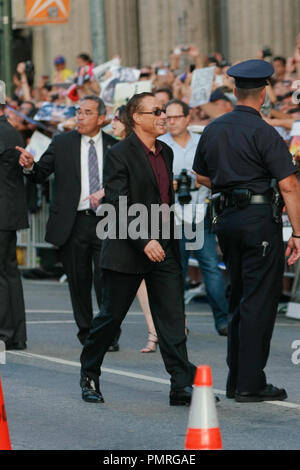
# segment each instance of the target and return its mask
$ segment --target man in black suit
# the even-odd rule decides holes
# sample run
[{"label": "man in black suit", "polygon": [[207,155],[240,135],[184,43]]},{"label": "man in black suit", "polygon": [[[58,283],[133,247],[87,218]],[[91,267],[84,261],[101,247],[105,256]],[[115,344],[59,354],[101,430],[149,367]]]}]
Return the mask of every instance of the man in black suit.
[{"label": "man in black suit", "polygon": [[43,183],[53,172],[55,176],[55,188],[45,238],[48,242],[58,247],[64,270],[67,275],[74,315],[79,331],[78,336],[79,340],[83,345],[88,334],[93,316],[92,299],[91,293],[93,280],[95,288],[98,306],[101,302],[101,277],[100,260],[101,242],[96,235],[96,227],[99,220],[93,206],[96,198],[100,199],[103,195],[102,184],[103,163],[107,149],[116,143],[116,140],[100,130],[106,118],[106,109],[102,100],[95,96],[87,96],[81,102],[77,114],[77,130],[54,137],[49,147],[39,161],[35,164],[32,154],[21,148],[17,148],[21,152],[20,164],[31,181],[35,183]]},{"label": "man in black suit", "polygon": [[[164,133],[166,116],[157,98],[151,93],[142,93],[133,97],[127,105],[128,117],[134,132],[127,138],[112,148],[108,153],[104,168],[105,202],[116,211],[116,221],[125,217],[125,223],[114,227],[110,221],[108,229],[113,232],[116,227],[118,233],[125,231],[125,236],[110,237],[103,240],[102,244],[101,263],[103,275],[103,296],[100,313],[93,321],[92,326],[81,356],[81,377],[82,399],[88,402],[99,403],[104,402],[99,386],[100,365],[112,339],[119,328],[136,294],[143,278],[146,282],[150,306],[159,341],[160,350],[167,370],[171,376],[170,405],[186,405],[190,404],[195,367],[187,359],[182,276],[177,242],[172,235],[163,239],[162,234],[166,215],[162,210],[162,222],[155,224],[150,210],[164,203],[166,208],[174,203],[173,180],[172,170],[173,152],[167,145],[155,139]],[[128,207],[141,203],[148,213],[141,227],[142,233],[137,238],[130,233],[130,224],[134,219],[127,216],[122,208],[121,196],[128,198]],[[152,235],[151,228],[158,231],[156,239]],[[102,228],[98,225],[98,236]],[[146,227],[148,220],[148,231]]]},{"label": "man in black suit", "polygon": [[18,131],[13,128],[8,122],[4,114],[4,105],[0,104],[0,109],[0,340],[5,342],[7,349],[17,349],[21,350],[26,348],[26,334],[25,311],[23,291],[16,255],[16,231],[28,228],[26,197],[23,174],[18,162],[19,153],[15,150],[15,145],[23,145],[23,140]]}]

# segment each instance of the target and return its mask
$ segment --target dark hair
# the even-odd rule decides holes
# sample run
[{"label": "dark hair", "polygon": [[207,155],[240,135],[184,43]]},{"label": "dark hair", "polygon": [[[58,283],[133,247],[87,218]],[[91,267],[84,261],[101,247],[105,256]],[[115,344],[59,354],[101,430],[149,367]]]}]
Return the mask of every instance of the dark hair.
[{"label": "dark hair", "polygon": [[96,102],[98,106],[98,115],[106,115],[107,112],[106,107],[102,99],[95,95],[88,95],[81,99],[81,102],[83,102],[87,100],[90,100]]},{"label": "dark hair", "polygon": [[149,92],[144,92],[139,94],[135,94],[128,102],[126,106],[127,117],[129,126],[133,129],[135,124],[133,118],[133,114],[137,112],[141,109],[141,104],[143,100],[147,97],[154,97],[154,94]]},{"label": "dark hair", "polygon": [[156,94],[157,93],[164,93],[168,94],[169,100],[172,100],[173,98],[173,94],[170,88],[158,88],[160,89],[155,89],[153,93],[154,93],[155,96]]},{"label": "dark hair", "polygon": [[92,59],[91,58],[88,54],[84,53],[82,53],[78,55],[77,58],[83,59],[82,60],[90,63],[90,64],[92,63]]},{"label": "dark hair", "polygon": [[279,61],[283,64],[282,65],[286,66],[286,59],[284,57],[280,56],[277,56],[273,58],[273,62],[278,61]]},{"label": "dark hair", "polygon": [[181,106],[182,107],[182,111],[185,117],[187,117],[189,115],[190,111],[190,109],[188,105],[184,102],[178,99],[171,99],[166,105],[166,109],[171,105],[176,104]]},{"label": "dark hair", "polygon": [[4,112],[6,105],[1,103],[0,104],[0,111]]},{"label": "dark hair", "polygon": [[32,107],[31,108],[35,110],[36,108],[35,109],[35,105],[32,101],[26,100],[22,102],[20,106],[23,104],[28,104]]},{"label": "dark hair", "polygon": [[118,116],[120,121],[125,127],[125,137],[128,137],[131,132],[132,132],[132,128],[129,123],[127,113],[127,109],[126,105],[123,105],[116,109],[116,115],[118,112]]},{"label": "dark hair", "polygon": [[254,99],[258,98],[258,97],[261,92],[265,87],[266,86],[261,86],[263,87],[247,89],[240,88],[236,88],[236,92],[238,100],[243,100],[241,101],[248,99]]}]

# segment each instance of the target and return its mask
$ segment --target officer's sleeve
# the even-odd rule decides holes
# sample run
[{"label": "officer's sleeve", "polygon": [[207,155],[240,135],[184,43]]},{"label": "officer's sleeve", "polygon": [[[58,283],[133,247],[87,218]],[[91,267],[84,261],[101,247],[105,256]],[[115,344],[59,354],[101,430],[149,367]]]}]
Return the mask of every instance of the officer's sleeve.
[{"label": "officer's sleeve", "polygon": [[267,170],[277,181],[284,179],[292,174],[297,173],[297,169],[292,162],[292,156],[288,150],[287,145],[277,131],[270,126],[260,129],[258,129],[255,136],[258,149]]},{"label": "officer's sleeve", "polygon": [[203,135],[199,141],[196,151],[194,160],[193,165],[193,169],[196,173],[200,175],[209,177],[208,170],[207,162],[206,161],[205,140],[205,136]]}]

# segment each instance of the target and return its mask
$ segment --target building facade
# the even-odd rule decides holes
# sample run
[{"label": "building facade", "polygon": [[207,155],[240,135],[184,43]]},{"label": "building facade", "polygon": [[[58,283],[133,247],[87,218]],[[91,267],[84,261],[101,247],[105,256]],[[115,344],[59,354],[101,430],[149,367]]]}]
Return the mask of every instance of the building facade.
[{"label": "building facade", "polygon": [[[103,62],[117,55],[121,57],[124,65],[139,66],[151,64],[160,60],[167,61],[170,51],[178,44],[194,44],[199,47],[201,53],[206,55],[220,50],[228,60],[233,61],[256,57],[258,51],[265,46],[270,46],[275,55],[292,56],[294,48],[295,38],[300,31],[300,0],[142,0],[71,0],[71,10],[70,19],[67,24],[57,25],[37,26],[29,28],[25,26],[25,0],[13,0],[14,22],[14,29],[32,40],[32,58],[38,72],[51,74],[53,58],[58,54],[65,55],[69,68],[76,69],[76,56],[83,51],[96,57],[95,62]],[[95,17],[100,18],[100,23],[95,23]]]}]

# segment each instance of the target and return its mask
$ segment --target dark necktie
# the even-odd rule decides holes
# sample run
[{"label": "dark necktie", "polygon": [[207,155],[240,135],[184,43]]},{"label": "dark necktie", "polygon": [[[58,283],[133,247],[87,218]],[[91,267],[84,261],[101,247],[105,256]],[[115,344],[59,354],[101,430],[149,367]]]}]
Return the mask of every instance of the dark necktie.
[{"label": "dark necktie", "polygon": [[89,179],[89,185],[90,195],[100,190],[100,186],[99,169],[98,163],[97,154],[94,141],[91,139],[89,142],[90,145],[88,157]]}]

